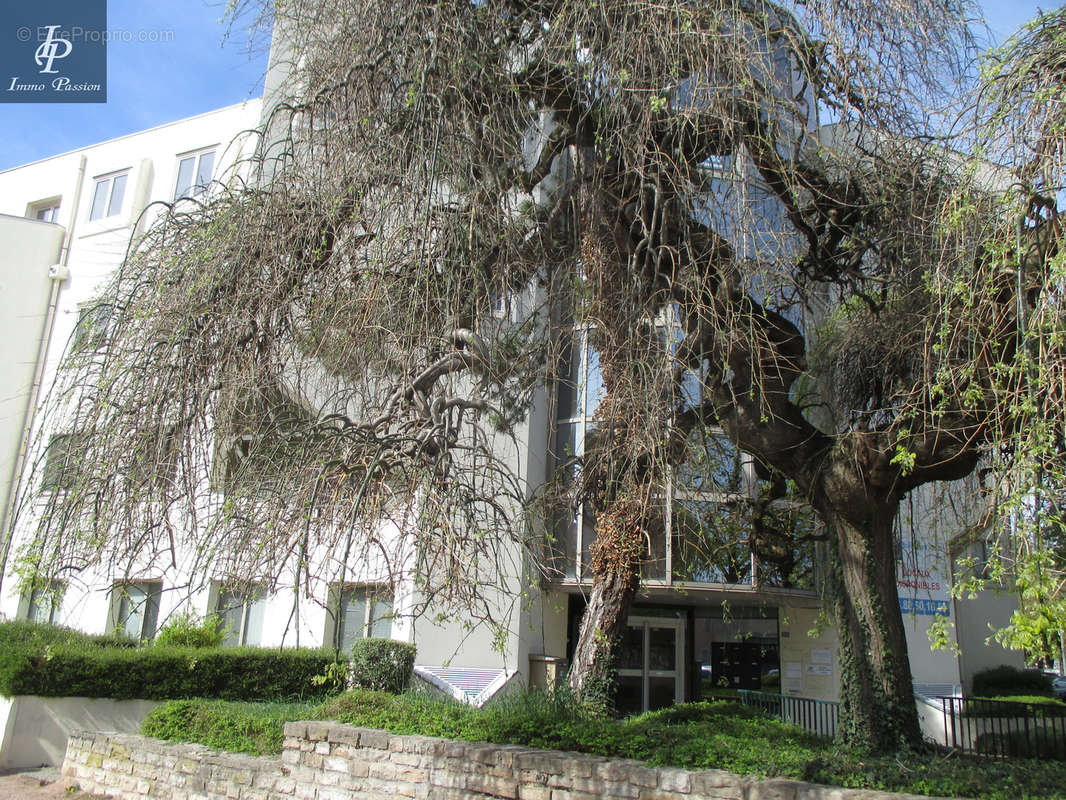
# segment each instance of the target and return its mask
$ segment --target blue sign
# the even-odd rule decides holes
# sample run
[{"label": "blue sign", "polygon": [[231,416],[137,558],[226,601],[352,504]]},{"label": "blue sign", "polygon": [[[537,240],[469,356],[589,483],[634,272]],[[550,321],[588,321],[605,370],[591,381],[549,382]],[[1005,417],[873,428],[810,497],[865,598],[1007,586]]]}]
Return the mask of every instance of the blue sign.
[{"label": "blue sign", "polygon": [[27,103],[104,103],[107,99],[107,67],[106,46],[110,36],[107,27],[106,0],[0,0],[0,102]]},{"label": "blue sign", "polygon": [[901,612],[905,614],[950,616],[950,607],[947,601],[922,598],[906,598],[900,597],[899,601]]}]

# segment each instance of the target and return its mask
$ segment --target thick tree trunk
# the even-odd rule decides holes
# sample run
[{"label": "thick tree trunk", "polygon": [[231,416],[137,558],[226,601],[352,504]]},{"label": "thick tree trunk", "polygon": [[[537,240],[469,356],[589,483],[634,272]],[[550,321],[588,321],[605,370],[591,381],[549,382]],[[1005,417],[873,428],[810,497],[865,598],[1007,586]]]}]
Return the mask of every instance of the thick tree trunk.
[{"label": "thick tree trunk", "polygon": [[590,570],[594,577],[587,607],[583,617],[569,672],[569,686],[580,701],[595,704],[607,701],[612,689],[614,654],[623,632],[639,585],[640,554],[643,537],[639,521],[644,515],[637,501],[623,499],[613,503],[607,512],[599,515],[597,540],[593,548]]},{"label": "thick tree trunk", "polygon": [[878,752],[886,752],[916,746],[921,738],[913,692],[906,640],[896,585],[893,528],[896,505],[886,504],[869,510],[866,518],[857,522],[855,513],[829,515],[837,537],[841,585],[836,592],[841,654],[841,714],[839,736],[846,744]]}]

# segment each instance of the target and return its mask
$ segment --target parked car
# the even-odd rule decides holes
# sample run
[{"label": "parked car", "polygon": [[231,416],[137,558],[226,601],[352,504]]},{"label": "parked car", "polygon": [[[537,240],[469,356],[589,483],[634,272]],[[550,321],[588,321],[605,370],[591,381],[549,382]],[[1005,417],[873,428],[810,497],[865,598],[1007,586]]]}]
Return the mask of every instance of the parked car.
[{"label": "parked car", "polygon": [[1066,699],[1066,676],[1057,676],[1052,679],[1052,688],[1055,694],[1055,696],[1061,699]]}]

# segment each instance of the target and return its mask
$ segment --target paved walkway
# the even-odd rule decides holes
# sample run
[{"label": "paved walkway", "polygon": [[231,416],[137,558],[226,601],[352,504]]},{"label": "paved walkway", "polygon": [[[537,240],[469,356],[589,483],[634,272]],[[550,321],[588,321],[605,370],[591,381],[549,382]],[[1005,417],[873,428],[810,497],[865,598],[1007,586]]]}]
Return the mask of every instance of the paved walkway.
[{"label": "paved walkway", "polygon": [[51,767],[32,770],[8,771],[0,771],[0,800],[57,800],[62,797],[71,800],[88,800],[99,797],[78,791],[74,792],[67,791],[67,785],[61,777],[59,769]]}]

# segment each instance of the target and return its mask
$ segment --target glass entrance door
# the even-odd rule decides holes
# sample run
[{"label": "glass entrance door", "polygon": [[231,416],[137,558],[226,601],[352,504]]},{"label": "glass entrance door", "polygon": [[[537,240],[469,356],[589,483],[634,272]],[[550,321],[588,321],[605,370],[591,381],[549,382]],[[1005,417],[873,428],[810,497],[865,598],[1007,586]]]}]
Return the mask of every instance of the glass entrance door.
[{"label": "glass entrance door", "polygon": [[665,707],[683,699],[684,684],[683,663],[684,622],[680,618],[630,617],[619,650],[617,677],[616,709],[623,714],[633,714]]}]

